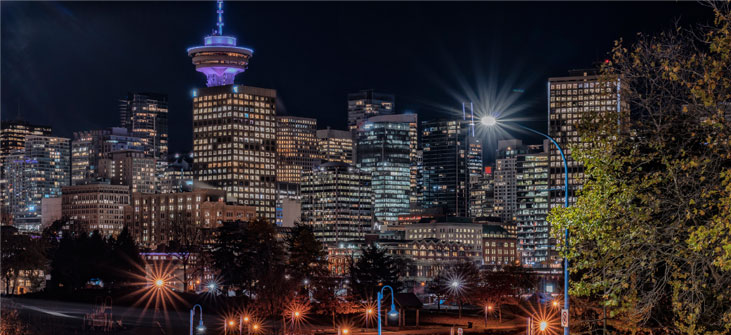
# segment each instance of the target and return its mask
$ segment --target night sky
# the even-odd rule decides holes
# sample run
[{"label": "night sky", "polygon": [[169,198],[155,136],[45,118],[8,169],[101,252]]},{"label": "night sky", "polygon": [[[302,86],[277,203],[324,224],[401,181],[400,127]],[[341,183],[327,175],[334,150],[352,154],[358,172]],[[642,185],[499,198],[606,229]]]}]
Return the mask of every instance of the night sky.
[{"label": "night sky", "polygon": [[[587,68],[604,59],[617,37],[632,41],[637,32],[654,33],[672,28],[676,20],[682,25],[713,22],[711,10],[696,2],[509,2],[465,2],[455,3],[433,2],[228,2],[224,3],[224,33],[238,37],[239,44],[255,49],[248,71],[236,78],[239,84],[277,89],[279,99],[278,114],[317,117],[319,127],[346,128],[346,93],[369,88],[395,94],[397,112],[417,112],[421,119],[448,117],[468,98],[481,106],[507,92],[525,90],[513,104],[521,106],[517,115],[532,120],[528,125],[544,131],[546,124],[546,78],[567,75],[568,69]],[[191,150],[191,89],[205,86],[205,76],[195,71],[185,49],[202,43],[203,37],[215,28],[215,2],[1,2],[1,119],[23,118],[35,123],[53,125],[54,135],[70,137],[75,130],[98,129],[118,125],[118,99],[130,91],[157,92],[169,94],[171,152]]]}]

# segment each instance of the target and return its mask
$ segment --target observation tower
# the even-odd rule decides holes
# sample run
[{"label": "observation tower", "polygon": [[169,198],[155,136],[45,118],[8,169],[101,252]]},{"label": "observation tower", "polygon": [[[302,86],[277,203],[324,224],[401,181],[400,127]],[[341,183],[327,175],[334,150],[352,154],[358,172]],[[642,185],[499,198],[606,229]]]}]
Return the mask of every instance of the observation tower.
[{"label": "observation tower", "polygon": [[188,55],[192,58],[192,62],[196,67],[196,71],[200,72],[206,75],[207,81],[207,87],[227,85],[233,84],[235,76],[243,72],[247,69],[249,60],[253,54],[253,50],[248,48],[237,46],[235,37],[223,35],[223,0],[217,0],[217,28],[211,35],[204,37],[204,46],[198,46],[187,49]]}]

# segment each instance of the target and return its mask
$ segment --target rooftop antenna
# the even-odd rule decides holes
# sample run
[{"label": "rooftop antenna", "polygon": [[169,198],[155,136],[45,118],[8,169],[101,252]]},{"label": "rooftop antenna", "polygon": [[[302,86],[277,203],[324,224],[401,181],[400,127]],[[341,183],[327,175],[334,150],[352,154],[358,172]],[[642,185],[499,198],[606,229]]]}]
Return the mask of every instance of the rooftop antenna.
[{"label": "rooftop antenna", "polygon": [[217,3],[217,11],[218,17],[216,25],[217,25],[218,29],[218,34],[219,36],[223,36],[222,31],[224,23],[223,22],[223,0],[218,0]]}]

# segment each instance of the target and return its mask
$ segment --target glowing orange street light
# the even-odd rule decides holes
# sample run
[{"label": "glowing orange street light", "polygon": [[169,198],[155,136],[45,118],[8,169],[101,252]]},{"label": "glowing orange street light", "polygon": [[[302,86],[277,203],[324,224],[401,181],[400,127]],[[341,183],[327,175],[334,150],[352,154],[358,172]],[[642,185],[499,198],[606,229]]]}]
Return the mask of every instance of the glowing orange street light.
[{"label": "glowing orange street light", "polygon": [[493,308],[493,306],[492,305],[488,305],[488,310],[490,310],[490,312]]},{"label": "glowing orange street light", "polygon": [[367,312],[368,314],[372,314],[373,312],[373,310],[372,309],[368,309]]},{"label": "glowing orange street light", "polygon": [[246,315],[243,319],[244,322],[248,323],[249,319],[248,315],[247,317]]},{"label": "glowing orange street light", "polygon": [[349,333],[349,329],[346,328],[342,330],[343,335],[344,334],[348,334]]},{"label": "glowing orange street light", "polygon": [[546,321],[540,321],[539,326],[539,330],[542,332],[546,331],[546,330],[548,326],[548,325]]},{"label": "glowing orange street light", "polygon": [[552,303],[553,307],[555,308],[559,306],[558,300],[557,302],[555,299]]},{"label": "glowing orange street light", "polygon": [[229,320],[228,323],[229,326],[232,326],[236,323],[232,320]]},{"label": "glowing orange street light", "polygon": [[295,317],[298,318],[300,317],[300,313],[299,311],[295,311],[294,314]]},{"label": "glowing orange street light", "polygon": [[253,327],[253,328],[255,331],[258,330],[259,326],[258,324],[254,324]]},{"label": "glowing orange street light", "polygon": [[163,287],[165,285],[165,281],[161,279],[157,279],[156,281],[155,279],[154,285],[159,288]]}]

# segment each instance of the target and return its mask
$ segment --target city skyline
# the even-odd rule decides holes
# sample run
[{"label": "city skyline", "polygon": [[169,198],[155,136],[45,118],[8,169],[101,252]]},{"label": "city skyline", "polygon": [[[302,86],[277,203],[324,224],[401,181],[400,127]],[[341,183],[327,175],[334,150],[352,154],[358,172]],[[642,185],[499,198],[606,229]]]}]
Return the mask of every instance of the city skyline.
[{"label": "city skyline", "polygon": [[[524,12],[523,20],[511,20],[520,14],[521,3],[475,3],[487,13],[503,13],[497,20],[481,22],[462,4],[400,3],[357,4],[352,3],[281,6],[273,4],[226,2],[226,32],[238,36],[238,44],[255,50],[251,69],[237,78],[236,83],[278,89],[277,115],[317,117],[320,128],[346,129],[347,113],[346,94],[371,89],[396,95],[396,113],[415,112],[423,120],[449,116],[449,110],[458,111],[462,100],[473,100],[479,113],[480,96],[474,92],[486,81],[501,90],[520,95],[520,116],[528,118],[528,123],[537,128],[545,128],[545,83],[549,77],[565,76],[570,69],[591,67],[594,62],[605,58],[613,40],[622,37],[630,40],[636,31],[653,32],[670,28],[668,18],[679,18],[681,24],[706,22],[711,18],[701,5],[693,3],[633,4],[632,10],[609,3],[555,4],[536,4]],[[168,19],[156,20],[154,14],[165,10],[166,3],[122,3],[81,5],[74,3],[36,4],[4,3],[3,38],[11,48],[4,48],[2,55],[2,120],[11,120],[19,116],[35,124],[52,124],[55,136],[72,137],[73,131],[113,127],[118,120],[117,101],[131,91],[158,92],[169,96],[170,152],[191,151],[191,90],[200,85],[200,73],[180,70],[189,67],[190,59],[179,51],[198,44],[201,38],[215,28],[214,2],[178,4],[175,20],[190,22],[171,33]],[[363,27],[358,25],[358,17],[374,13],[382,13],[382,24]],[[580,16],[571,24],[551,19],[598,10],[605,12],[594,20],[590,15]],[[258,18],[272,12],[288,24],[272,26]],[[134,14],[134,26],[121,29],[113,24]],[[530,27],[551,22],[550,28],[537,34]],[[522,137],[530,143],[539,143],[536,137],[513,133],[511,137]],[[41,36],[53,32],[54,39],[42,44],[27,42],[44,40]],[[613,12],[622,15],[622,22],[609,23]],[[497,143],[486,141],[487,152],[493,153]],[[296,27],[303,32],[288,37],[288,28]],[[19,79],[21,75],[33,78],[34,87]],[[308,13],[311,20],[294,15],[299,10]],[[317,108],[307,103],[313,96],[319,101]],[[573,29],[590,23],[598,29]],[[418,29],[426,29],[427,37],[416,36]],[[393,57],[389,55],[405,53],[414,57]],[[455,15],[436,16],[444,10]],[[464,97],[454,96],[456,91],[463,91]],[[519,44],[513,36],[527,41]],[[59,51],[74,45],[70,52]],[[308,45],[309,38],[319,42]]]}]

